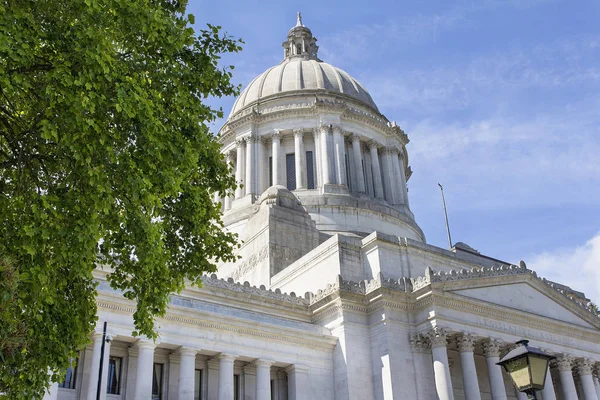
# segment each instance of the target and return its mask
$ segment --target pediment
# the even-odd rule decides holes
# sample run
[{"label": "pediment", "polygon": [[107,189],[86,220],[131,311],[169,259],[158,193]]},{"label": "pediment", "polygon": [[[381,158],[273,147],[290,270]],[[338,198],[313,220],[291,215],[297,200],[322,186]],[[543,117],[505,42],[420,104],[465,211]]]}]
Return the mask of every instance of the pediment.
[{"label": "pediment", "polygon": [[517,283],[456,290],[452,291],[452,293],[478,300],[483,302],[490,303],[549,318],[589,328],[595,328],[591,324],[587,322],[562,305],[549,297],[545,294],[529,284],[521,282]]}]

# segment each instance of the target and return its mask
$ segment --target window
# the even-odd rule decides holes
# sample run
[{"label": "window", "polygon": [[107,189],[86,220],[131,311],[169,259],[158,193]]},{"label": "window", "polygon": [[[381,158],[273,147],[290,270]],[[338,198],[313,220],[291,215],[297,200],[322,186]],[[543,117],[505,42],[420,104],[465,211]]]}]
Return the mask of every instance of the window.
[{"label": "window", "polygon": [[295,162],[295,154],[291,153],[293,154],[287,154],[286,157],[286,169],[287,185],[287,189],[290,190],[295,190],[296,188]]},{"label": "window", "polygon": [[201,391],[202,393],[202,378],[203,378],[201,369],[196,369],[195,372],[195,377],[194,396],[194,400],[201,400],[202,396]]},{"label": "window", "polygon": [[107,393],[119,395],[120,393],[121,376],[122,362],[122,358],[116,357],[110,357],[108,366],[107,387]]},{"label": "window", "polygon": [[162,400],[162,392],[163,370],[163,364],[155,363],[154,364],[152,384],[152,400]]},{"label": "window", "polygon": [[234,374],[234,400],[240,400],[240,375],[236,374],[235,376]]},{"label": "window", "polygon": [[311,151],[306,151],[306,158],[307,184],[307,188],[310,189],[315,189],[314,168],[313,152]]},{"label": "window", "polygon": [[79,360],[77,358],[71,360],[71,366],[67,369],[64,381],[58,385],[60,386],[58,387],[70,389],[75,389],[75,385],[77,374],[77,365]]},{"label": "window", "polygon": [[268,164],[269,172],[269,187],[273,186],[273,158],[271,157],[269,157],[269,166]]}]

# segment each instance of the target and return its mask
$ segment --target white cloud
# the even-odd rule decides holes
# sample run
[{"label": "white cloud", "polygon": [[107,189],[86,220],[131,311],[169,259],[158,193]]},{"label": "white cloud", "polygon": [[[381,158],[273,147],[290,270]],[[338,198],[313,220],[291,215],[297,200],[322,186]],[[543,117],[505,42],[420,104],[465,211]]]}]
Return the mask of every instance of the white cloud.
[{"label": "white cloud", "polygon": [[546,252],[530,257],[527,267],[537,272],[539,276],[571,287],[572,289],[584,292],[586,296],[597,304],[600,304],[600,232],[583,245],[570,248],[558,249]]}]

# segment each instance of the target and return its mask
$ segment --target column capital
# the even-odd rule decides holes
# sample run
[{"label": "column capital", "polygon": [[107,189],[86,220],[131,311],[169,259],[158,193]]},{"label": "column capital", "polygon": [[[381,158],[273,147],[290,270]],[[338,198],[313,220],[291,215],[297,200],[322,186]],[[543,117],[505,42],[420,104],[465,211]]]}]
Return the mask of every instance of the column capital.
[{"label": "column capital", "polygon": [[189,347],[182,346],[177,350],[177,354],[178,354],[181,356],[191,355],[196,356],[197,352],[197,350]]},{"label": "column capital", "polygon": [[457,342],[459,350],[459,352],[472,352],[474,351],[475,343],[475,338],[472,334],[463,333],[457,336]]},{"label": "column capital", "polygon": [[332,123],[331,128],[334,133],[338,133],[341,134],[343,133],[343,129],[341,125],[333,124]]},{"label": "column capital", "polygon": [[447,347],[447,343],[448,331],[444,328],[436,326],[432,330],[428,332],[428,337],[432,348]]},{"label": "column capital", "polygon": [[573,358],[572,356],[565,354],[561,354],[557,356],[556,361],[557,366],[560,372],[568,371],[572,371]]},{"label": "column capital", "polygon": [[301,373],[308,374],[309,370],[309,368],[302,365],[294,364],[291,365],[285,368],[285,372],[289,374],[294,373]]},{"label": "column capital", "polygon": [[145,339],[138,339],[135,343],[135,347],[138,349],[149,349],[154,350],[156,347],[158,343]]},{"label": "column capital", "polygon": [[272,139],[275,140],[280,140],[281,138],[281,131],[278,129],[274,129],[272,133]]},{"label": "column capital", "polygon": [[304,132],[305,131],[301,128],[294,128],[293,131],[294,137],[298,137],[303,138]]},{"label": "column capital", "polygon": [[585,358],[584,359],[578,360],[576,363],[577,368],[579,375],[591,375],[595,364],[593,360]]},{"label": "column capital", "polygon": [[236,138],[235,143],[237,148],[243,147],[245,144],[246,143],[245,138]]},{"label": "column capital", "polygon": [[228,354],[224,353],[220,353],[217,357],[219,360],[228,361],[234,362],[238,357],[237,355]]},{"label": "column capital", "polygon": [[361,140],[361,136],[359,134],[355,133],[349,132],[349,136],[352,141],[352,142],[359,141]]},{"label": "column capital", "polygon": [[376,141],[372,139],[367,142],[368,147],[371,149],[376,148],[374,149],[378,149],[380,146],[380,144]]},{"label": "column capital", "polygon": [[256,359],[253,363],[256,367],[262,366],[267,367],[271,367],[275,362],[271,360],[260,359]]},{"label": "column capital", "polygon": [[593,373],[600,381],[600,363],[595,363],[593,369]]},{"label": "column capital", "polygon": [[427,336],[420,333],[412,333],[409,339],[411,346],[414,352],[429,354],[431,345]]},{"label": "column capital", "polygon": [[91,336],[93,341],[95,342],[100,341],[102,341],[103,335],[103,333],[101,332],[94,331]]},{"label": "column capital", "polygon": [[329,133],[331,124],[321,124],[318,126],[318,130],[322,133]]},{"label": "column capital", "polygon": [[500,349],[502,345],[502,342],[498,340],[494,339],[489,339],[483,342],[483,349],[484,355],[486,358],[493,357],[499,357],[500,355]]}]

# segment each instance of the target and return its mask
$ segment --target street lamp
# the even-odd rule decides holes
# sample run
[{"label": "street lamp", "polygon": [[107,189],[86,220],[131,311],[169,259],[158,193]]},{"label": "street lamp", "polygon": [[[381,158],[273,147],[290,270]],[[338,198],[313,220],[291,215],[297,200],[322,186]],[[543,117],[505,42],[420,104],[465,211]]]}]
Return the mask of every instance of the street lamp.
[{"label": "street lamp", "polygon": [[522,340],[517,343],[518,347],[511,351],[497,363],[505,369],[518,391],[527,393],[529,399],[537,399],[536,391],[544,388],[549,361],[556,358],[553,356],[545,353],[538,348],[530,347],[527,340]]}]

